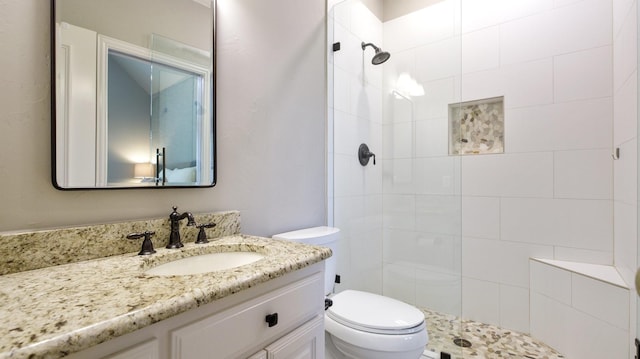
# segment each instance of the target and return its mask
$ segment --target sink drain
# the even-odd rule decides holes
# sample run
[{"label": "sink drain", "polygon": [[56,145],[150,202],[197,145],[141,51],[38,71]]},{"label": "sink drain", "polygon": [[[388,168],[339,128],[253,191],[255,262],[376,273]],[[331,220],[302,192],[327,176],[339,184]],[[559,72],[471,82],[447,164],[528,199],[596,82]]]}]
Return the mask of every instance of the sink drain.
[{"label": "sink drain", "polygon": [[454,344],[460,347],[467,348],[472,346],[471,342],[465,339],[459,338],[455,338],[453,341]]}]

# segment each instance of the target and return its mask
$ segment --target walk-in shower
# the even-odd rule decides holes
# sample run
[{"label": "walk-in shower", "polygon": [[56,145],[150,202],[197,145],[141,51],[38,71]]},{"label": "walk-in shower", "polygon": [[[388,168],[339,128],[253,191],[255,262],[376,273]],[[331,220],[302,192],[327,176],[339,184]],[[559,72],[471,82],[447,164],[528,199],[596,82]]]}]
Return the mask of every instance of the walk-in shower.
[{"label": "walk-in shower", "polygon": [[[614,357],[628,358],[636,331],[635,312],[629,312],[629,305],[595,305],[586,310],[574,295],[573,303],[560,294],[548,294],[541,278],[557,269],[538,259],[622,268],[624,273],[635,272],[636,217],[635,188],[624,193],[624,168],[635,174],[636,159],[612,162],[611,148],[628,145],[627,153],[635,153],[636,100],[637,2],[601,0],[561,1],[416,0],[410,3],[391,0],[345,0],[332,7],[329,16],[329,45],[341,43],[329,53],[329,219],[343,234],[337,268],[342,280],[336,290],[354,289],[383,294],[423,309],[439,327],[452,329],[429,337],[453,347],[455,358],[468,351],[453,344],[453,339],[475,332],[489,333],[504,328],[499,336],[485,335],[516,349],[527,348],[514,333],[522,333],[548,344],[567,357],[586,358]],[[361,166],[357,147],[364,142],[376,157],[377,166]],[[599,317],[596,308],[619,308],[620,323],[611,324],[608,316]],[[621,290],[620,296],[634,307],[636,300],[615,283],[601,288]],[[503,354],[518,357],[543,357],[542,353],[517,353],[503,347]],[[585,287],[593,284],[588,276],[565,270],[563,276],[580,277]],[[590,289],[585,297],[612,297]],[[594,343],[607,338],[616,338],[605,346]],[[553,331],[559,327],[570,328],[562,333]],[[630,101],[629,112],[620,104]]]}]

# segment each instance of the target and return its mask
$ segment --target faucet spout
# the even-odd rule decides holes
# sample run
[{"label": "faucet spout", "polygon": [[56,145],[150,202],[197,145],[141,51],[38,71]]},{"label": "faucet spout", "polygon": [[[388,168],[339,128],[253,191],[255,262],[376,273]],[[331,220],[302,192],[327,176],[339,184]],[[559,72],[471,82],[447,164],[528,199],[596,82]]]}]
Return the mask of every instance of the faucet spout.
[{"label": "faucet spout", "polygon": [[171,249],[175,249],[183,247],[185,245],[181,242],[180,229],[180,220],[187,218],[187,226],[195,226],[196,224],[193,215],[189,212],[185,212],[181,214],[177,212],[177,207],[173,205],[173,212],[169,215],[170,223],[170,230],[169,244],[165,247]]}]

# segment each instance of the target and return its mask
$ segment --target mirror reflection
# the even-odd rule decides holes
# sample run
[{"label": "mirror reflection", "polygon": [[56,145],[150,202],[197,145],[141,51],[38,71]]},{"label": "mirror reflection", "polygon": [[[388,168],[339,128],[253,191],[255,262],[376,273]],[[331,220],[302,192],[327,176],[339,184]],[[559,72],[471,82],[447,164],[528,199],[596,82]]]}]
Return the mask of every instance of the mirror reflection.
[{"label": "mirror reflection", "polygon": [[215,184],[214,165],[213,36],[215,3],[208,0],[54,0],[55,58],[55,99],[53,178],[55,187],[62,189],[94,188],[211,186]]}]

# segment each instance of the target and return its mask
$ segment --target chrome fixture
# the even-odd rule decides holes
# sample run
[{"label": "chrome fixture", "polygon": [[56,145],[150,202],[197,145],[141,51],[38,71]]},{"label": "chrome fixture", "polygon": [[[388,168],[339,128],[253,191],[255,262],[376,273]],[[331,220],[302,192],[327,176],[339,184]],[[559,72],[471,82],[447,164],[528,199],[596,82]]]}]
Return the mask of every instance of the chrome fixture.
[{"label": "chrome fixture", "polygon": [[180,248],[184,246],[181,241],[180,234],[179,230],[180,220],[187,218],[187,226],[195,226],[196,224],[193,215],[189,212],[185,212],[180,215],[177,211],[177,207],[173,205],[173,212],[169,215],[171,232],[170,233],[169,244],[165,247],[171,249],[175,249]]},{"label": "chrome fixture", "polygon": [[382,50],[382,49],[371,43],[366,43],[362,42],[361,45],[363,52],[367,46],[370,46],[374,48],[375,52],[375,54],[372,59],[372,64],[375,65],[379,65],[387,61],[390,57],[390,53],[383,51]]}]

